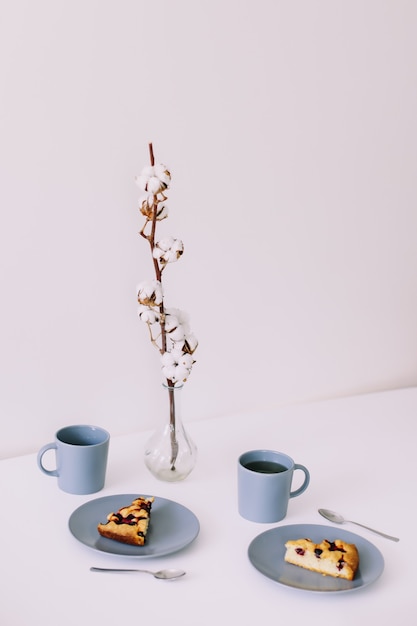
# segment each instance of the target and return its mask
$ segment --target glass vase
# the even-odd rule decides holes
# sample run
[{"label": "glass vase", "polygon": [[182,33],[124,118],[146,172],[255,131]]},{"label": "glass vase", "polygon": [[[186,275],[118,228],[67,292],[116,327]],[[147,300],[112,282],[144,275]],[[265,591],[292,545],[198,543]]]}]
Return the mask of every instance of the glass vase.
[{"label": "glass vase", "polygon": [[156,430],[147,443],[145,449],[145,464],[152,474],[160,480],[171,482],[180,481],[186,478],[194,468],[197,456],[197,448],[191,438],[186,432],[182,420],[181,401],[183,386],[173,387],[163,384],[164,391],[167,395],[168,403],[168,414],[162,422],[160,428]]}]

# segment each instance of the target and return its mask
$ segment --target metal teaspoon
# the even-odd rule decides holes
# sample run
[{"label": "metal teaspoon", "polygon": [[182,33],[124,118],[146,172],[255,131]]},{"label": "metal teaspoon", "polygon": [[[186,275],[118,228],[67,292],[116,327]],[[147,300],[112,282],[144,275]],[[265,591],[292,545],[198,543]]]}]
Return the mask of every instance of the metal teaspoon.
[{"label": "metal teaspoon", "polygon": [[345,519],[339,514],[334,512],[327,509],[320,508],[318,511],[321,515],[330,521],[338,524],[342,524],[348,522],[355,524],[382,536],[390,540],[397,542],[399,541],[399,538],[391,536],[354,521]]},{"label": "metal teaspoon", "polygon": [[124,573],[135,572],[147,573],[158,579],[167,580],[173,580],[183,576],[187,573],[184,570],[166,569],[154,572],[149,570],[141,569],[124,569],[108,568],[90,567],[90,571],[97,572],[126,572]]}]

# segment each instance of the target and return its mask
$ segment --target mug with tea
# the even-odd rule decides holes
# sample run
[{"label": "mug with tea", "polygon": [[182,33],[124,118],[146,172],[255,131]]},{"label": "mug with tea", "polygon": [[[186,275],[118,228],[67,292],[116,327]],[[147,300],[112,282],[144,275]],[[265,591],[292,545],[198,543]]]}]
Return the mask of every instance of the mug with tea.
[{"label": "mug with tea", "polygon": [[[58,477],[58,486],[65,492],[78,495],[94,493],[102,489],[105,481],[110,435],[106,430],[95,426],[85,425],[71,425],[60,429],[56,434],[54,441],[43,446],[38,452],[37,463],[40,470],[49,476]],[[47,469],[44,465],[43,460],[44,454],[49,450],[55,450],[56,464],[56,469]]]},{"label": "mug with tea", "polygon": [[[250,521],[265,523],[278,522],[286,517],[289,500],[302,494],[308,487],[310,480],[309,470],[303,465],[294,462],[292,458],[283,453],[271,450],[252,450],[242,454],[238,460],[238,509],[241,516]],[[291,491],[293,476],[295,470],[301,470],[304,474],[304,481],[298,489]]]}]

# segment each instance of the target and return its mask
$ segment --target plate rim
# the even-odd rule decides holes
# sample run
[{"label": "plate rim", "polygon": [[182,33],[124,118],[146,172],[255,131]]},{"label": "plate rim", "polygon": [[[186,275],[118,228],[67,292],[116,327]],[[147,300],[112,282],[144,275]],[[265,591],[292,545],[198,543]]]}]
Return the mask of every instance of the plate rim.
[{"label": "plate rim", "polygon": [[[71,534],[79,543],[97,552],[112,556],[138,559],[155,558],[169,555],[184,549],[196,539],[200,531],[200,524],[199,520],[193,511],[181,503],[162,496],[143,494],[140,491],[135,493],[120,493],[110,494],[91,499],[83,503],[73,510],[68,519],[68,527]],[[157,500],[178,507],[189,515],[194,527],[190,537],[181,545],[155,552],[143,554],[125,553],[112,550],[107,550],[92,544],[82,539],[74,530],[72,523],[80,510],[85,509],[101,501],[109,501],[115,498],[122,500],[128,500],[132,501],[137,497],[142,497],[146,498],[153,497]],[[117,542],[107,539],[112,542],[110,545],[117,548]],[[142,548],[139,546],[129,546],[132,548]],[[119,544],[124,546],[127,548],[126,544]]]},{"label": "plate rim", "polygon": [[[264,576],[278,584],[301,591],[307,591],[311,593],[326,593],[337,594],[358,591],[377,581],[384,571],[385,563],[382,553],[372,542],[358,534],[342,529],[336,529],[334,526],[310,523],[299,523],[297,524],[287,524],[268,529],[260,533],[253,538],[249,544],[247,552],[249,560],[254,568]],[[360,584],[349,588],[339,589],[327,589],[313,588],[290,584],[286,582],[270,576],[259,568],[253,561],[250,553],[251,549],[257,540],[264,535],[271,535],[280,531],[288,530],[292,528],[303,529],[308,533],[308,529],[316,531],[320,529],[326,529],[327,532],[331,531],[341,535],[338,538],[343,540],[343,535],[352,542],[356,541],[368,547],[371,553],[378,559],[379,563],[376,573],[371,579]],[[305,570],[306,574],[309,571]]]}]

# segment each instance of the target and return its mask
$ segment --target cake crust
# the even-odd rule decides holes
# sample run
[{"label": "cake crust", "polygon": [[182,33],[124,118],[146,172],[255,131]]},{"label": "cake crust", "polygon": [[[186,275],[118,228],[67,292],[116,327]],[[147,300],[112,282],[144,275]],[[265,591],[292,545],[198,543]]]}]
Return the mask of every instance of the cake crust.
[{"label": "cake crust", "polygon": [[295,540],[290,540],[285,543],[286,550],[285,557],[285,561],[287,562],[321,574],[348,580],[353,580],[359,565],[359,554],[355,544],[350,544],[339,539],[332,541],[325,539],[319,544],[316,544],[307,538]]},{"label": "cake crust", "polygon": [[99,523],[97,527],[99,534],[104,537],[123,543],[131,545],[144,546],[149,526],[151,509],[154,497],[146,498],[141,496],[135,499],[130,505],[123,507],[116,512],[109,513],[106,523]]}]

